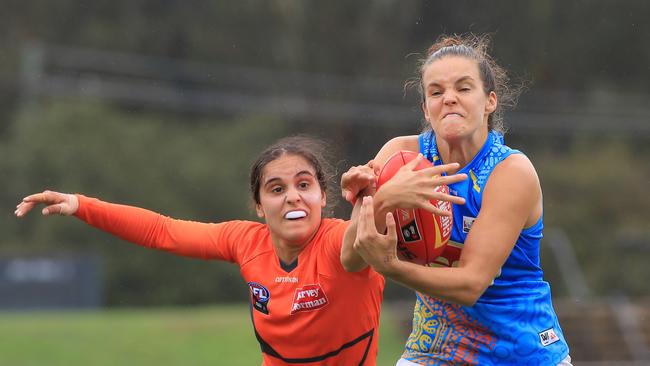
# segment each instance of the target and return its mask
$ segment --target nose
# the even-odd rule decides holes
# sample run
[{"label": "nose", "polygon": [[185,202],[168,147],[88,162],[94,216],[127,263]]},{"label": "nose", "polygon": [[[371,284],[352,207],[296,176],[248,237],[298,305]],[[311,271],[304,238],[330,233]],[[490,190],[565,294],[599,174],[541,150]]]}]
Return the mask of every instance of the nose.
[{"label": "nose", "polygon": [[300,201],[301,197],[300,198],[300,194],[297,189],[293,188],[288,188],[286,194],[286,200],[288,203],[292,203]]},{"label": "nose", "polygon": [[453,90],[447,90],[443,95],[443,103],[446,105],[453,105],[457,103],[457,96],[455,91]]}]

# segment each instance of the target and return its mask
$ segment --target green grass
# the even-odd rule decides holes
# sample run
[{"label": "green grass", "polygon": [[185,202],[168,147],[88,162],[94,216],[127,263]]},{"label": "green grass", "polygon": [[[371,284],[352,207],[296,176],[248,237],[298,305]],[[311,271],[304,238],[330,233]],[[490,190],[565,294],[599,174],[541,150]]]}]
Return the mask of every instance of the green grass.
[{"label": "green grass", "polygon": [[[207,365],[217,365],[248,366],[261,364],[261,354],[250,323],[247,304],[238,304],[225,306],[178,308],[160,308],[129,310],[112,310],[81,312],[0,312],[0,365],[27,366],[67,366],[76,365],[93,366],[136,365],[140,366]],[[400,355],[404,339],[389,311],[384,309],[380,333],[379,366],[393,366]]]}]

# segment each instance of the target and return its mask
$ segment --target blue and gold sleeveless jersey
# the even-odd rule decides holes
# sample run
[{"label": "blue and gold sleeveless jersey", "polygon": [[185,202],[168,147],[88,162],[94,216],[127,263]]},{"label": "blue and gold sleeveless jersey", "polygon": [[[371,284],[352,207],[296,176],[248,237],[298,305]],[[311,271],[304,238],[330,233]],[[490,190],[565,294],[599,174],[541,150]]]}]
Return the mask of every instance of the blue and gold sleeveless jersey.
[{"label": "blue and gold sleeveless jersey", "polygon": [[[473,306],[463,306],[418,293],[414,311],[413,330],[407,342],[403,358],[424,365],[556,365],[568,355],[569,350],[552,305],[549,284],[543,280],[543,273],[539,263],[539,248],[543,225],[541,217],[536,224],[522,231],[510,255],[503,266],[500,274]],[[470,163],[459,171],[470,177],[465,181],[450,185],[451,193],[466,198],[466,205],[453,205],[453,228],[450,242],[443,253],[431,266],[455,266],[468,233],[481,208],[482,195],[487,179],[497,164],[510,155],[519,152],[504,145],[502,135],[492,131],[482,148]],[[419,135],[420,152],[436,165],[442,164],[432,131]]]}]

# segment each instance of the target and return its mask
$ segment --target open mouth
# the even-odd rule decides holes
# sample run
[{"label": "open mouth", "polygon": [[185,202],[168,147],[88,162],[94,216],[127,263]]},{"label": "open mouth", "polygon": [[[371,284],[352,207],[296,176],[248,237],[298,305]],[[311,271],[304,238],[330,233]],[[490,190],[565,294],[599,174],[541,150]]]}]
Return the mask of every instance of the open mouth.
[{"label": "open mouth", "polygon": [[307,216],[307,214],[305,211],[301,210],[296,210],[294,211],[290,211],[285,214],[284,218],[290,220],[297,220],[303,218]]},{"label": "open mouth", "polygon": [[462,117],[462,115],[458,113],[449,113],[445,114],[443,118],[446,118],[452,116]]}]

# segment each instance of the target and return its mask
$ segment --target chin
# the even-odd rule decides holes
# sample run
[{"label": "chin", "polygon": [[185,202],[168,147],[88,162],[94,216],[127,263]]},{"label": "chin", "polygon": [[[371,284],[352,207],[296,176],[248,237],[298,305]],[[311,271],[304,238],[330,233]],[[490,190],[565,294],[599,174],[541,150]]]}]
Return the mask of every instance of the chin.
[{"label": "chin", "polygon": [[294,234],[290,234],[285,236],[285,240],[286,240],[288,244],[298,247],[305,244],[305,242],[309,239],[310,235],[307,234],[309,233],[296,233]]},{"label": "chin", "polygon": [[454,129],[452,130],[443,130],[439,135],[441,138],[447,141],[452,141],[457,140],[463,137],[462,131],[456,130],[458,129]]},{"label": "chin", "polygon": [[463,126],[459,122],[453,121],[447,121],[440,124],[435,132],[440,135],[444,137],[452,136],[461,134],[464,130]]},{"label": "chin", "polygon": [[283,231],[282,236],[286,242],[293,246],[300,246],[305,244],[315,234],[318,229],[318,224],[311,222],[303,222],[298,225],[291,227],[285,227]]}]

